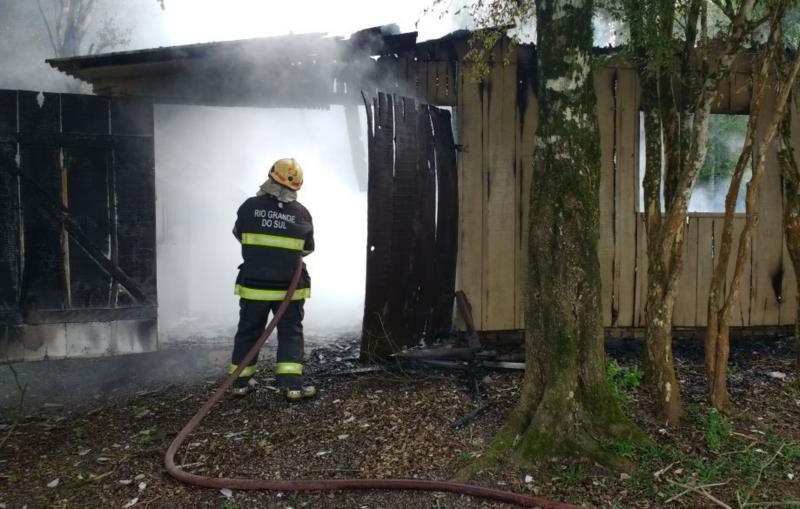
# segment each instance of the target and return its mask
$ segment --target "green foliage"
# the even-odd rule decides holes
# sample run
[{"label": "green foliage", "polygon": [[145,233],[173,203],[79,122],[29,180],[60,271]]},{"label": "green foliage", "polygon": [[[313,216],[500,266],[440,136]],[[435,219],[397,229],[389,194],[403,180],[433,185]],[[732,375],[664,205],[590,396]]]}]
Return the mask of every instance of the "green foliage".
[{"label": "green foliage", "polygon": [[634,441],[617,439],[609,440],[604,440],[598,437],[598,443],[602,450],[612,454],[629,458],[632,458],[641,451],[641,445]]},{"label": "green foliage", "polygon": [[72,428],[72,432],[74,437],[79,440],[83,438],[84,434],[84,432],[83,428],[82,428],[78,426]]},{"label": "green foliage", "polygon": [[606,0],[601,4],[613,17],[622,21],[626,29],[624,35],[627,43],[626,47],[629,58],[638,63],[640,67],[654,74],[669,69],[672,65],[674,54],[678,48],[679,38],[673,36],[673,21],[678,11],[684,7],[681,2],[675,2],[668,0],[641,1],[637,0]]},{"label": "green foliage", "polygon": [[[599,6],[615,20],[620,21],[624,29],[620,33],[626,45],[627,56],[645,71],[656,75],[675,68],[675,57],[688,48],[696,48],[703,37],[712,38],[723,37],[730,31],[732,24],[731,20],[739,9],[741,2],[724,2],[725,12],[719,7],[724,4],[707,1],[679,0],[597,0]],[[769,0],[756,0],[754,12],[756,18],[767,12],[770,7]],[[751,36],[758,35],[755,29]],[[705,18],[705,29],[702,25]]]},{"label": "green foliage", "polygon": [[[451,12],[455,17],[465,14],[471,19],[473,32],[468,41],[468,50],[464,59],[472,64],[468,76],[472,81],[481,81],[489,76],[491,62],[501,59],[505,65],[509,65],[517,44],[529,39],[535,25],[535,0],[468,0],[452,11],[448,5],[452,5],[450,0],[433,0],[430,8],[425,9],[425,15],[445,6],[444,12]],[[501,55],[497,50],[497,46],[507,35],[510,39],[510,43]]]},{"label": "green foliage", "polygon": [[[685,420],[684,426],[701,428],[707,440],[712,436],[717,443],[716,454],[703,454],[690,447],[667,446],[652,444],[630,444],[623,442],[611,442],[599,443],[603,449],[626,454],[638,463],[638,470],[632,477],[631,492],[639,493],[655,502],[658,507],[667,499],[686,489],[665,479],[671,479],[683,485],[701,485],[717,483],[730,483],[732,479],[737,480],[731,498],[740,502],[736,507],[763,506],[775,503],[775,486],[780,490],[781,483],[790,478],[789,474],[797,476],[800,463],[800,442],[789,440],[763,425],[759,428],[767,435],[756,435],[759,439],[745,438],[740,439],[732,435],[732,426],[714,411],[704,414],[700,412],[696,405],[687,405],[688,413],[693,413],[693,418]],[[783,496],[783,502],[794,508],[798,500]],[[772,479],[779,482],[766,490],[765,482]],[[654,478],[661,480],[654,483]],[[686,503],[692,505],[687,498]]]},{"label": "green foliage", "polygon": [[788,465],[792,465],[792,464],[800,466],[800,442],[787,442],[781,451],[781,455],[784,463]]},{"label": "green foliage", "polygon": [[698,177],[699,181],[708,183],[721,179],[729,179],[733,173],[745,139],[747,129],[748,115],[736,115],[712,114],[709,119],[708,148],[706,159]]},{"label": "green foliage", "polygon": [[700,418],[704,430],[706,443],[711,451],[719,451],[721,445],[731,436],[732,430],[731,424],[726,420],[713,408],[705,415]]},{"label": "green foliage", "polygon": [[758,421],[752,412],[753,411],[747,410],[735,416],[737,422],[748,424],[756,423]]},{"label": "green foliage", "polygon": [[615,401],[621,405],[629,403],[633,400],[632,394],[639,388],[644,377],[644,373],[638,366],[626,367],[620,365],[614,360],[606,363],[606,373],[610,392]]},{"label": "green foliage", "polygon": [[800,499],[793,496],[787,494],[783,500],[783,505],[789,509],[800,509]]},{"label": "green foliage", "polygon": [[457,452],[457,459],[460,461],[468,461],[472,458],[472,454],[469,451],[461,450]]},{"label": "green foliage", "polygon": [[133,405],[132,408],[134,415],[134,417],[138,419],[146,416],[150,414],[150,413],[149,409],[145,406]]},{"label": "green foliage", "polygon": [[157,428],[153,427],[152,428],[148,428],[139,432],[139,441],[141,445],[148,445],[152,441],[157,430]]},{"label": "green foliage", "polygon": [[[475,0],[467,3],[463,7],[472,19],[477,29],[473,33],[468,42],[468,49],[465,59],[472,64],[471,79],[479,81],[488,77],[490,70],[489,64],[499,56],[503,61],[505,65],[509,64],[515,47],[521,40],[521,30],[514,30],[515,26],[523,30],[535,26],[535,2],[531,0]],[[498,43],[506,36],[510,37],[511,43],[502,55],[495,54]],[[443,0],[435,0],[437,4]]]},{"label": "green foliage", "polygon": [[[490,65],[493,59],[493,53],[506,34],[506,29],[487,28],[473,32],[468,41],[468,50],[465,56],[465,60],[473,65],[470,69],[469,78],[474,81],[481,81],[489,77],[491,70]],[[510,63],[511,55],[517,43],[513,38],[510,44],[502,56],[505,66]]]},{"label": "green foliage", "polygon": [[796,6],[789,9],[784,19],[783,27],[785,40],[788,45],[794,49],[797,49],[800,38],[800,7]]},{"label": "green foliage", "polygon": [[583,479],[584,475],[582,469],[578,466],[571,466],[573,467],[566,468],[563,473],[560,477],[566,485],[576,485],[581,483]]}]

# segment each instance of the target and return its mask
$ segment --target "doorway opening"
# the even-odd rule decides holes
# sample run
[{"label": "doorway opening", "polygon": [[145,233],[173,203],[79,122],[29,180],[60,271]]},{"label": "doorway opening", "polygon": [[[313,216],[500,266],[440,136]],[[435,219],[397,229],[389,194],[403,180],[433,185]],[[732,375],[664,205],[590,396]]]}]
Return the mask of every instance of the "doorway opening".
[{"label": "doorway opening", "polygon": [[321,341],[360,333],[364,304],[367,231],[366,150],[366,119],[362,108],[334,105],[327,109],[276,109],[166,105],[155,105],[155,140],[159,314],[159,337],[163,346],[175,345],[193,341],[229,343],[235,334],[238,317],[238,298],[232,294],[238,266],[241,262],[240,246],[231,233],[239,205],[258,190],[274,160],[284,157],[295,157],[304,169],[306,179],[297,199],[310,210],[314,220],[316,251],[305,259],[312,279],[312,296],[306,305],[305,331],[308,339]]}]

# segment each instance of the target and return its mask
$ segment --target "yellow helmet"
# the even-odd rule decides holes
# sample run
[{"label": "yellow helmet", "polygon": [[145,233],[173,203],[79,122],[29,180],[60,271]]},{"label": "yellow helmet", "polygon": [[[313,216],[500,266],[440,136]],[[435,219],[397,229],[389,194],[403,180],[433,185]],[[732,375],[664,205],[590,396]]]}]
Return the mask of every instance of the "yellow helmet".
[{"label": "yellow helmet", "polygon": [[275,162],[272,166],[269,172],[269,176],[279,184],[292,190],[296,191],[301,188],[303,181],[303,171],[301,167],[294,158],[283,158]]}]

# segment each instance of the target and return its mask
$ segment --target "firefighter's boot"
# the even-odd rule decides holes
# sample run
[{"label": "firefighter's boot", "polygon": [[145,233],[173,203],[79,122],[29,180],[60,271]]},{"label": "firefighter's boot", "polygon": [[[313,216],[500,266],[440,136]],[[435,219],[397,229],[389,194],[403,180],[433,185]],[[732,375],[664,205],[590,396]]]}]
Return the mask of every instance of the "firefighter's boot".
[{"label": "firefighter's boot", "polygon": [[240,377],[235,381],[231,390],[231,394],[235,397],[240,398],[248,395],[249,393],[254,391],[255,380],[250,377]]},{"label": "firefighter's boot", "polygon": [[290,401],[297,401],[301,400],[305,398],[311,398],[315,396],[317,392],[315,386],[304,386],[299,389],[285,389],[285,395],[286,399]]}]

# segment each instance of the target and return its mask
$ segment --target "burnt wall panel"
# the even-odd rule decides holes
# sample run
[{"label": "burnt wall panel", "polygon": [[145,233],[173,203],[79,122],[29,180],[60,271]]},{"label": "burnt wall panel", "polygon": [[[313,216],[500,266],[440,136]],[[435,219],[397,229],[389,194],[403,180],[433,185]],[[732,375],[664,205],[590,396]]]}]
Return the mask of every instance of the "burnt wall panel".
[{"label": "burnt wall panel", "polygon": [[430,112],[433,108],[427,105],[420,105],[417,122],[417,179],[416,194],[419,200],[414,219],[414,246],[411,273],[412,288],[407,297],[410,301],[407,305],[413,306],[414,327],[410,341],[418,342],[420,338],[432,339],[431,323],[436,291],[433,271],[434,267],[436,215],[435,146]]},{"label": "burnt wall panel", "polygon": [[63,309],[65,304],[64,293],[65,272],[63,261],[62,242],[65,238],[59,221],[48,212],[45,202],[57,204],[61,202],[61,181],[60,150],[57,146],[21,145],[20,151],[21,171],[25,177],[22,182],[23,220],[25,258],[23,278],[23,306],[25,310],[36,309]]},{"label": "burnt wall panel", "polygon": [[16,171],[15,157],[16,153],[16,145],[0,144],[0,317],[6,317],[15,318],[17,313],[20,287],[19,268],[20,253],[19,248],[20,239],[18,178],[12,173]]},{"label": "burnt wall panel", "polygon": [[[11,324],[17,336],[1,338],[0,350],[15,360],[37,360],[47,357],[81,356],[108,353],[126,353],[155,349],[156,298],[153,127],[152,101],[112,98],[0,90],[0,327]],[[147,319],[148,331],[122,345],[115,332],[119,320]],[[89,338],[85,331],[102,331]]]},{"label": "burnt wall panel", "polygon": [[22,91],[18,92],[18,111],[19,133],[26,133],[30,132],[51,134],[60,133],[61,129],[60,114],[61,103],[59,94]]},{"label": "burnt wall panel", "polygon": [[386,309],[389,290],[391,252],[392,252],[392,210],[394,198],[393,176],[394,170],[394,109],[392,96],[381,93],[373,103],[374,112],[368,120],[368,142],[369,158],[368,181],[368,221],[365,305],[362,336],[362,357],[369,359],[386,354],[376,350],[387,342],[385,325],[383,318]]},{"label": "burnt wall panel", "polygon": [[456,150],[453,140],[451,117],[449,111],[431,108],[435,137],[436,159],[437,198],[436,242],[434,260],[435,296],[433,326],[433,334],[437,336],[447,334],[452,326],[452,296],[455,291],[456,265],[458,242],[458,183]]},{"label": "burnt wall panel", "polygon": [[129,98],[121,97],[112,99],[110,107],[111,131],[112,135],[141,136],[153,137],[154,132],[154,128],[153,105],[152,101],[138,98]]},{"label": "burnt wall panel", "polygon": [[[65,194],[70,215],[88,240],[107,257],[111,258],[111,249],[107,165],[108,151],[101,149],[68,147],[64,149],[64,164],[67,176]],[[111,278],[74,239],[70,237],[69,252],[69,264],[70,270],[69,287],[71,308],[89,308],[106,307],[110,305]]]},{"label": "burnt wall panel", "polygon": [[[381,93],[374,103],[374,120],[369,107],[367,112],[369,131],[368,242],[367,277],[361,356],[366,359],[384,358],[400,349],[418,344],[420,340],[431,339],[442,331],[449,332],[452,316],[457,230],[457,210],[442,210],[443,207],[458,209],[455,167],[455,153],[449,114],[435,121],[438,110],[410,99],[390,96]],[[441,242],[436,238],[442,228],[448,229],[441,233]],[[439,182],[447,194],[442,198]],[[434,127],[440,121],[448,125]],[[439,164],[444,172],[438,175]],[[441,157],[436,153],[441,146]],[[440,142],[438,136],[447,137]]]},{"label": "burnt wall panel", "polygon": [[0,90],[0,134],[16,134],[17,130],[17,91],[5,90]]},{"label": "burnt wall panel", "polygon": [[[155,182],[153,140],[149,138],[127,138],[120,141],[113,154],[117,226],[117,262],[120,268],[139,285],[150,303],[156,303],[155,205]],[[133,299],[123,291],[119,295],[118,305],[133,304]]]},{"label": "burnt wall panel", "polygon": [[61,112],[62,132],[72,134],[109,134],[109,99],[105,97],[73,94],[61,94]]},{"label": "burnt wall panel", "polygon": [[416,297],[418,281],[413,281],[413,275],[416,213],[419,207],[418,178],[417,165],[418,161],[417,146],[418,113],[416,103],[412,98],[397,98],[394,107],[395,129],[395,139],[394,156],[395,160],[393,185],[394,199],[392,211],[392,246],[390,261],[388,307],[385,320],[393,343],[397,348],[419,342],[419,337],[414,338],[414,308],[411,301]]}]

